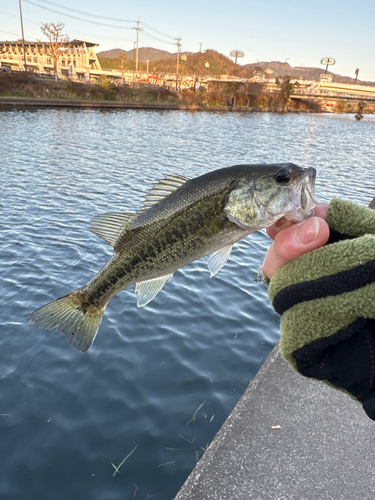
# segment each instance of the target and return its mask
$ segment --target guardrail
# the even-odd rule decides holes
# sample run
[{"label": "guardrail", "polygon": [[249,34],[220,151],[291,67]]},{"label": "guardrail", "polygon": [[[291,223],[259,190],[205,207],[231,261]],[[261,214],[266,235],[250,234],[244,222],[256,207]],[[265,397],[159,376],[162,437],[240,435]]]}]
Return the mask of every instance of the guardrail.
[{"label": "guardrail", "polygon": [[375,99],[375,87],[373,93],[364,93],[342,92],[335,92],[321,89],[293,89],[291,96],[296,95],[302,95],[311,97],[316,98],[330,98],[328,97],[338,98],[342,97],[343,98],[366,99]]}]

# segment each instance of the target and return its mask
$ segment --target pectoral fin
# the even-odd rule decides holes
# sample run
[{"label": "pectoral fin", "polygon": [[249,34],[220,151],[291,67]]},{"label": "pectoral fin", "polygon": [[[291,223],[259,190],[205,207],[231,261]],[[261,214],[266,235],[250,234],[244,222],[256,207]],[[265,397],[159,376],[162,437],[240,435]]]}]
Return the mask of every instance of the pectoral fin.
[{"label": "pectoral fin", "polygon": [[166,282],[171,280],[174,274],[169,274],[169,275],[150,280],[145,281],[137,283],[136,284],[135,292],[137,293],[137,306],[142,307],[149,303],[158,294],[165,284]]},{"label": "pectoral fin", "polygon": [[226,263],[232,251],[233,245],[228,245],[213,253],[208,256],[208,265],[210,273],[210,277],[213,277]]}]

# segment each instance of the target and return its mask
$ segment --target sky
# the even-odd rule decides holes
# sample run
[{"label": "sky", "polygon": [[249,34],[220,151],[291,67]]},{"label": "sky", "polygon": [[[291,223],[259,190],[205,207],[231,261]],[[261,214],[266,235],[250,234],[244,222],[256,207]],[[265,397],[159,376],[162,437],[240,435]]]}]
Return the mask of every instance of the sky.
[{"label": "sky", "polygon": [[[355,69],[359,69],[359,80],[375,81],[375,0],[337,0],[291,1],[273,0],[238,0],[233,3],[227,0],[189,0],[184,2],[175,0],[139,0],[131,2],[123,0],[21,0],[25,40],[46,40],[40,31],[41,23],[65,23],[64,32],[71,38],[80,38],[98,43],[97,52],[117,48],[132,50],[136,39],[136,23],[139,18],[139,47],[152,47],[174,53],[177,49],[177,38],[181,37],[181,50],[191,52],[213,49],[227,56],[234,50],[241,50],[245,56],[237,62],[244,65],[261,61],[274,61],[287,62],[292,66],[325,67],[319,63],[323,57],[335,58],[336,64],[329,69],[340,75],[355,77]],[[0,41],[21,39],[19,0],[0,0]]]}]

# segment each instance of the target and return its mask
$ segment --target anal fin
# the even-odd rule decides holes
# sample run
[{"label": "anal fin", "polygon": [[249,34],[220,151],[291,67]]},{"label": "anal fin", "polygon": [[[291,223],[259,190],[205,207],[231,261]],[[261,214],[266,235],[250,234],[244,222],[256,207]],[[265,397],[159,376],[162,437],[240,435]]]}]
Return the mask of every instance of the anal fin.
[{"label": "anal fin", "polygon": [[210,277],[212,277],[219,272],[219,271],[226,263],[232,251],[233,245],[228,245],[213,253],[208,256],[208,266],[210,273]]},{"label": "anal fin", "polygon": [[165,284],[166,282],[171,280],[174,274],[170,274],[158,278],[137,283],[135,291],[137,294],[137,306],[142,307],[149,303],[158,294]]}]

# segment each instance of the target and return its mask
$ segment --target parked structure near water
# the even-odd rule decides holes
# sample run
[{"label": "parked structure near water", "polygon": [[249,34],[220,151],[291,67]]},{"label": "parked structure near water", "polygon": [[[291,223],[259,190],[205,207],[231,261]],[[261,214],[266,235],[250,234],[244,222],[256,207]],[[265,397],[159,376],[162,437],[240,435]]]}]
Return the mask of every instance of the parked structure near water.
[{"label": "parked structure near water", "polygon": [[[46,48],[50,42],[31,42],[25,41],[25,57],[22,40],[16,41],[0,41],[0,66],[5,67],[13,71],[21,71],[30,70],[43,76],[54,75],[53,59],[46,52]],[[68,43],[61,50],[61,55],[58,59],[57,64],[57,73],[60,78],[71,78],[82,81],[90,79],[90,75],[92,71],[100,73],[102,70],[94,48],[100,44],[79,39],[74,39]],[[25,68],[25,58],[26,63],[27,68]]]}]

